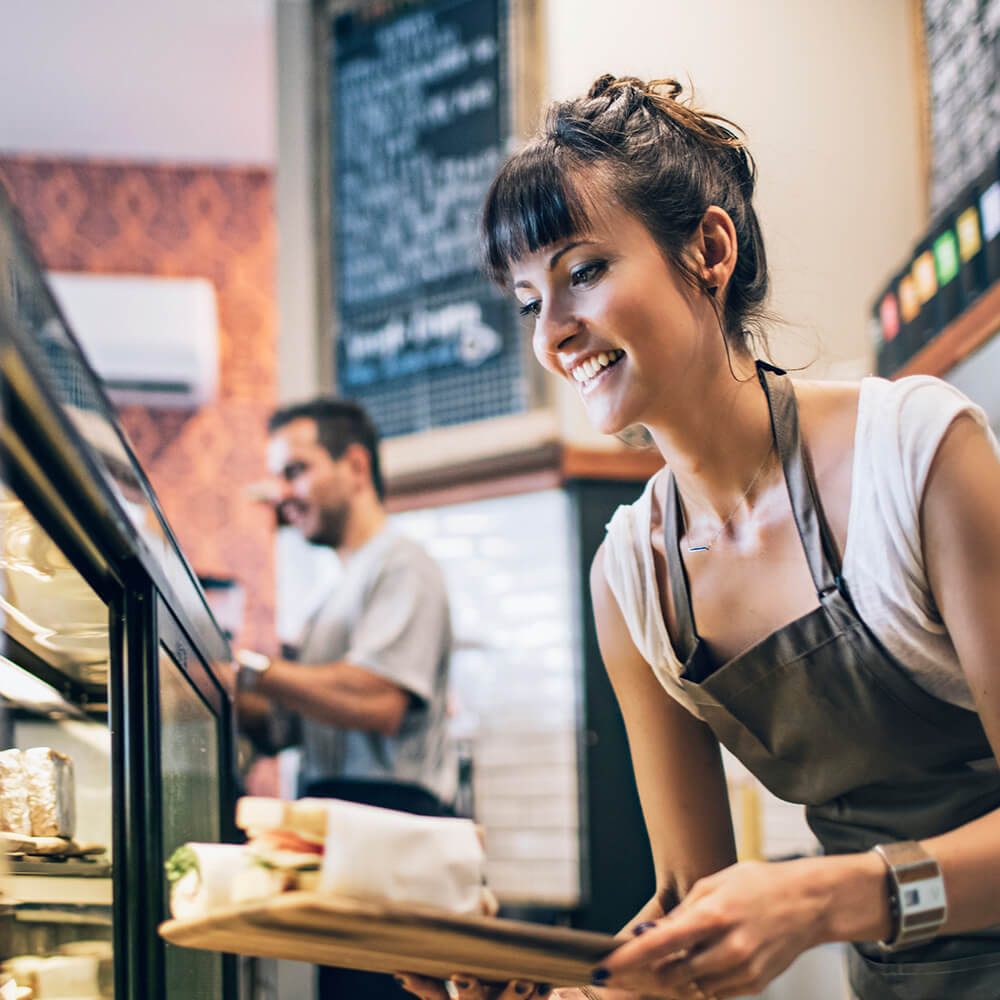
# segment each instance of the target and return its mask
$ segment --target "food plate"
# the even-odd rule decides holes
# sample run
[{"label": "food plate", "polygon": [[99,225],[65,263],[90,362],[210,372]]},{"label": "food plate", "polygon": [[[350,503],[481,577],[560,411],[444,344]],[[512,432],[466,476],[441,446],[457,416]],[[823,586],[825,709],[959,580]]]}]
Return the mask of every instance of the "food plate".
[{"label": "food plate", "polygon": [[517,978],[564,986],[590,982],[590,972],[617,943],[612,935],[475,915],[457,915],[437,909],[373,903],[308,892],[297,891],[215,912],[205,917],[169,920],[158,928],[162,937],[173,944],[199,949],[292,960],[388,973],[409,972],[443,979],[460,972],[497,982]]}]

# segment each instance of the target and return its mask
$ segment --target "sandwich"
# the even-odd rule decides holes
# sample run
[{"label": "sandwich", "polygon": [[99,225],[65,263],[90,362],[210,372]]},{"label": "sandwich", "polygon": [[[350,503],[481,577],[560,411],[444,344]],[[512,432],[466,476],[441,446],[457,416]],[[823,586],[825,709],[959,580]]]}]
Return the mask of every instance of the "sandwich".
[{"label": "sandwich", "polygon": [[28,788],[23,763],[22,750],[14,748],[0,751],[0,832],[26,837],[31,837],[31,816],[28,800]]},{"label": "sandwich", "polygon": [[[46,747],[37,747],[24,750],[14,748],[0,751],[0,832],[19,837],[48,837],[69,840],[74,836],[76,817],[73,763],[70,757]],[[15,849],[14,845],[8,844],[7,850]]]},{"label": "sandwich", "polygon": [[496,913],[496,901],[484,886],[484,853],[479,829],[469,820],[417,816],[387,809],[336,800],[308,799],[290,801],[261,797],[243,797],[237,802],[236,825],[245,832],[248,841],[242,845],[188,843],[176,851],[167,863],[167,876],[171,886],[171,911],[175,917],[196,917],[235,904],[264,899],[292,890],[317,891],[326,895],[385,903],[428,906],[456,913]]},{"label": "sandwich", "polygon": [[248,841],[244,848],[250,865],[234,887],[234,901],[242,901],[291,890],[311,890],[316,889],[326,840],[326,811],[309,803],[316,800],[301,800],[293,802],[261,797],[243,797],[237,801],[236,826],[247,834]]},{"label": "sandwich", "polygon": [[231,905],[270,897],[285,891],[315,889],[325,842],[325,817],[308,808],[301,810],[298,803],[255,797],[239,799],[237,806],[237,826],[248,834],[248,842],[240,845],[190,842],[179,847],[166,862],[166,874],[170,890],[171,915],[178,918],[194,918]]}]

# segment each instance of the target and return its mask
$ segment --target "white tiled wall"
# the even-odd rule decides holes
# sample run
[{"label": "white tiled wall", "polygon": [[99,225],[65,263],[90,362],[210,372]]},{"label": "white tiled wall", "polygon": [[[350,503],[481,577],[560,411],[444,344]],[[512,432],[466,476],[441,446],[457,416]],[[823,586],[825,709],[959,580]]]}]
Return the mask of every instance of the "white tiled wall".
[{"label": "white tiled wall", "polygon": [[453,732],[472,746],[476,818],[486,827],[489,883],[502,901],[571,907],[579,901],[579,848],[577,726],[579,696],[576,628],[578,583],[572,563],[569,501],[562,491],[552,490],[396,515],[393,520],[399,528],[422,542],[441,564],[448,584],[457,642],[452,668],[455,705]]}]

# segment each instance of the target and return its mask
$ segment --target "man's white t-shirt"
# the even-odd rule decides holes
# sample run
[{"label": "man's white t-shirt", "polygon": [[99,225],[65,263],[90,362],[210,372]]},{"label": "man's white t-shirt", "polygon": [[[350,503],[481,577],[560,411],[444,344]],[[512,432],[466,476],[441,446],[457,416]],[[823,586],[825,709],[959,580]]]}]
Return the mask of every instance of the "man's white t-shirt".
[{"label": "man's white t-shirt", "polygon": [[419,544],[387,526],[350,557],[333,591],[306,622],[298,651],[298,660],[305,665],[345,661],[394,682],[412,696],[398,732],[392,736],[358,730],[345,730],[304,716],[298,719],[302,756],[301,783],[339,778],[402,782],[418,785],[434,793],[443,802],[452,802],[457,786],[457,760],[447,732],[447,697],[452,636],[448,598],[441,570]]}]

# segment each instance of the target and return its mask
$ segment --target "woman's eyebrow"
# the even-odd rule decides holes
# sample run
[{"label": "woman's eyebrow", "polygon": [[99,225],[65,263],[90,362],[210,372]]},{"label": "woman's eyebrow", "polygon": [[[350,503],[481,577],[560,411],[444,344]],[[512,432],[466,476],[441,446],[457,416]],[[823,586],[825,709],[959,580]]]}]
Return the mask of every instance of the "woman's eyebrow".
[{"label": "woman's eyebrow", "polygon": [[[558,262],[564,254],[579,246],[592,244],[593,240],[578,240],[568,244],[553,254],[548,263],[548,269],[550,272],[554,270]],[[529,287],[531,283],[523,280],[514,283],[513,288]]]},{"label": "woman's eyebrow", "polygon": [[588,240],[578,240],[568,244],[555,253],[550,259],[548,266],[549,271],[554,270],[556,265],[561,257],[566,253],[579,246],[588,245],[594,241]]}]

